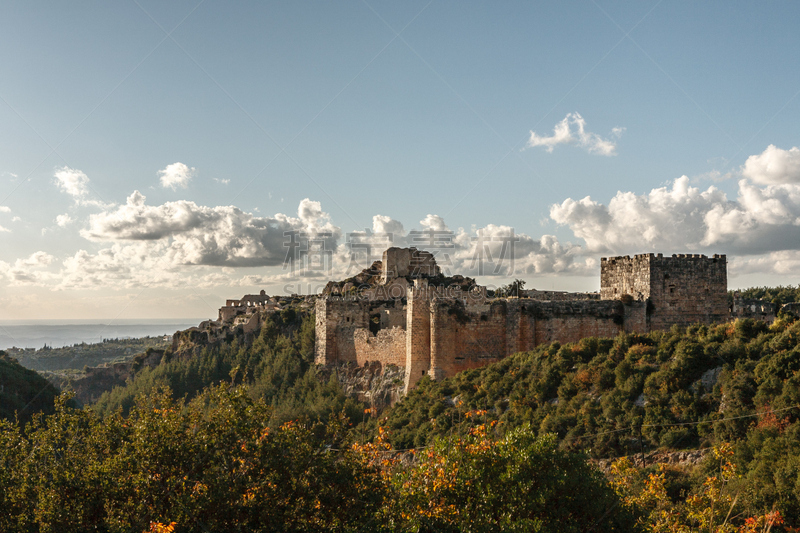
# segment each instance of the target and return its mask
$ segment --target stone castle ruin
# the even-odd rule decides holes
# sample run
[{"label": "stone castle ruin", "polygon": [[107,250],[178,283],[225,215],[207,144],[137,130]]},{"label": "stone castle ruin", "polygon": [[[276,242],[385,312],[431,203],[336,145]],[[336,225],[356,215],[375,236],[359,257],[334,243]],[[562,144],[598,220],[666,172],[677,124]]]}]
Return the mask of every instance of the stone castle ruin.
[{"label": "stone castle ruin", "polygon": [[316,300],[316,360],[317,364],[352,363],[360,366],[373,362],[405,368],[405,391],[410,390],[425,374],[436,380],[497,361],[511,354],[555,341],[566,343],[592,336],[613,337],[622,331],[644,333],[652,330],[699,323],[709,324],[728,320],[731,316],[727,296],[727,256],[645,254],[601,259],[601,293],[569,293],[550,291],[521,291],[518,298],[491,298],[486,288],[463,276],[444,277],[432,254],[412,248],[389,248],[378,261],[358,275],[343,282],[331,282]]}]

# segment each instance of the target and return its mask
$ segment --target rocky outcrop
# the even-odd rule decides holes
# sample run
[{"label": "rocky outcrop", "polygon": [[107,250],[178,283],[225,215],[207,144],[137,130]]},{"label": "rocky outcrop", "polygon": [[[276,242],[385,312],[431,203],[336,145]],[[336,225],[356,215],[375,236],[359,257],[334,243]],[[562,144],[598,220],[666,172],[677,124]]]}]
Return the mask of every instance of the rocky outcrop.
[{"label": "rocky outcrop", "polygon": [[394,365],[383,365],[379,362],[370,362],[362,366],[358,366],[352,363],[341,363],[318,368],[318,374],[321,380],[325,381],[329,379],[331,375],[336,375],[343,390],[346,395],[370,405],[372,415],[375,416],[386,408],[396,403],[402,395],[404,383],[405,369]]},{"label": "rocky outcrop", "polygon": [[147,351],[136,356],[131,361],[111,364],[107,364],[96,367],[86,367],[84,377],[71,381],[70,386],[75,394],[75,400],[84,405],[95,402],[101,396],[103,392],[112,390],[115,386],[123,386],[139,370],[146,367],[152,368],[160,364],[165,356],[165,350],[148,349]]},{"label": "rocky outcrop", "polygon": [[[644,466],[648,466],[658,464],[666,464],[684,470],[692,470],[711,452],[711,448],[705,448],[703,449],[668,452],[664,451],[655,451],[643,454]],[[620,458],[598,459],[595,463],[601,471],[608,472],[614,462]],[[629,461],[633,464],[640,467],[642,466],[642,456],[638,454],[627,456]]]}]

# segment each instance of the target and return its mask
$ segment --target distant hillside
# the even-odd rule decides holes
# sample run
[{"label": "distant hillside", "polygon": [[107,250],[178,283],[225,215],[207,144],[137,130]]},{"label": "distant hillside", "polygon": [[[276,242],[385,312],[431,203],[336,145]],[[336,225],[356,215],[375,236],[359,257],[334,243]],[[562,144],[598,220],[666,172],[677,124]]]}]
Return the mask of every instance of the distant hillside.
[{"label": "distant hillside", "polygon": [[166,340],[161,336],[156,337],[145,337],[133,339],[105,339],[99,343],[83,343],[57,348],[46,347],[39,349],[14,349],[8,350],[9,354],[14,357],[24,366],[33,370],[57,372],[63,370],[80,370],[87,366],[97,366],[107,363],[119,362],[131,359],[135,355],[143,352],[149,348],[160,349],[165,349],[171,345],[171,340]]},{"label": "distant hillside", "polygon": [[[760,417],[734,422],[719,422],[726,418],[785,409],[800,405],[800,351],[800,322],[781,319],[771,327],[749,319],[715,326],[700,326],[646,334],[621,334],[615,339],[587,338],[573,344],[553,343],[438,382],[424,380],[388,413],[388,425],[393,431],[393,444],[399,448],[424,445],[435,435],[444,435],[468,424],[466,412],[499,422],[501,427],[512,428],[529,421],[543,433],[556,432],[567,447],[584,449],[597,458],[639,451],[639,426],[645,448],[684,448],[709,445],[720,440],[744,436],[748,427]],[[800,409],[783,411],[781,417],[800,415]]]},{"label": "distant hillside", "polygon": [[0,350],[0,419],[14,420],[18,415],[20,422],[25,423],[37,412],[52,413],[54,408],[54,398],[60,393],[57,389],[37,373],[22,366],[16,360]]},{"label": "distant hillside", "polygon": [[127,413],[138,395],[146,395],[167,386],[175,398],[193,398],[208,387],[223,382],[249,385],[249,393],[255,398],[264,399],[272,408],[272,420],[276,424],[295,419],[323,422],[344,412],[354,421],[363,418],[364,406],[356,400],[346,397],[335,374],[319,374],[314,363],[314,314],[291,307],[278,312],[268,312],[258,316],[259,328],[251,333],[245,333],[242,327],[231,328],[219,341],[210,342],[208,332],[193,328],[180,333],[176,339],[177,350],[153,351],[148,360],[144,357],[139,365],[115,365],[107,369],[92,369],[89,374],[113,373],[118,368],[131,373],[119,380],[105,379],[111,384],[92,407],[102,415],[108,415],[120,409]]}]

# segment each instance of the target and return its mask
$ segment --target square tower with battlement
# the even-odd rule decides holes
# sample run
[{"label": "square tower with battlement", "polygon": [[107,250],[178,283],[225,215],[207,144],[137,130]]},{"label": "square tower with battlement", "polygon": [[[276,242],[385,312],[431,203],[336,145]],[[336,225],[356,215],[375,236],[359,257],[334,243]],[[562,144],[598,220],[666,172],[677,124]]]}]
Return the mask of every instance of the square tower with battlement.
[{"label": "square tower with battlement", "polygon": [[601,258],[601,300],[624,299],[622,295],[629,295],[634,301],[647,301],[648,329],[667,329],[675,324],[684,326],[695,323],[715,323],[727,320],[729,316],[727,297],[727,264],[725,255],[706,256],[698,254],[679,254],[666,257],[661,254],[649,254],[605,258]]}]

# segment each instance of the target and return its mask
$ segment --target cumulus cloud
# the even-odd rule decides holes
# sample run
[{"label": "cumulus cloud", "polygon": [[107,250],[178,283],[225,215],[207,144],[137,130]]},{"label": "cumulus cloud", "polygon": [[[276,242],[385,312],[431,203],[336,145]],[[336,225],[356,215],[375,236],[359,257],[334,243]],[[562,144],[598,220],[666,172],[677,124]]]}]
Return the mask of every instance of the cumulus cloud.
[{"label": "cumulus cloud", "polygon": [[631,192],[618,192],[606,206],[587,197],[580,200],[568,199],[551,207],[550,216],[556,223],[568,226],[576,236],[585,240],[588,250],[593,252],[630,253],[645,251],[660,251],[679,250],[721,252],[751,255],[783,250],[800,249],[800,185],[792,184],[772,185],[760,187],[744,179],[739,181],[737,198],[730,201],[723,192],[712,186],[705,190],[690,186],[688,177],[684,176],[674,181],[673,186],[654,189],[646,194],[638,195]]},{"label": "cumulus cloud", "polygon": [[[95,250],[79,250],[58,261],[43,251],[12,263],[0,262],[0,277],[11,285],[34,284],[57,290],[72,289],[117,289],[257,286],[287,282],[313,282],[319,291],[329,279],[344,279],[369,266],[389,246],[412,246],[432,252],[445,273],[472,276],[489,285],[493,279],[554,273],[573,274],[596,274],[597,260],[581,256],[581,246],[560,242],[553,236],[532,237],[507,226],[490,224],[484,227],[451,231],[442,217],[430,213],[412,230],[406,230],[401,222],[385,215],[374,215],[372,229],[348,233],[345,239],[318,202],[306,199],[299,203],[296,217],[280,214],[269,217],[257,217],[231,206],[207,207],[184,201],[150,206],[142,194],[135,190],[124,205],[106,209],[101,213],[90,216],[88,226],[82,233],[87,239],[105,246]],[[242,272],[242,267],[274,267],[266,270]],[[321,269],[314,266],[313,256],[321,257]]]},{"label": "cumulus cloud", "polygon": [[43,269],[50,265],[55,260],[53,256],[42,251],[38,251],[26,258],[18,259],[11,263],[0,261],[0,276],[6,279],[9,284],[13,286],[18,285],[43,284],[54,280],[53,274]]},{"label": "cumulus cloud", "polygon": [[127,198],[127,204],[89,216],[89,227],[81,231],[82,236],[93,241],[168,241],[169,245],[165,253],[172,264],[180,265],[247,266],[273,266],[282,264],[287,257],[292,261],[297,258],[295,252],[311,239],[324,241],[329,249],[334,249],[342,231],[331,223],[329,215],[322,211],[320,203],[306,198],[300,202],[297,218],[278,213],[272,217],[258,217],[232,206],[207,207],[183,200],[155,206],[147,205],[145,196],[137,190]]},{"label": "cumulus cloud", "polygon": [[756,183],[764,185],[787,184],[795,184],[800,183],[800,149],[796,147],[786,150],[780,149],[773,145],[769,145],[761,154],[749,156],[742,170],[742,175]]},{"label": "cumulus cloud", "polygon": [[405,231],[403,225],[400,221],[395,220],[388,216],[382,215],[375,215],[373,218],[372,232],[380,234],[388,234],[395,235],[402,238],[405,235]]},{"label": "cumulus cloud", "polygon": [[65,166],[55,171],[55,175],[56,184],[65,192],[77,200],[84,198],[88,192],[88,187],[89,179],[85,172]]},{"label": "cumulus cloud", "polygon": [[705,236],[704,218],[716,206],[725,204],[727,200],[724,194],[713,186],[704,191],[689,185],[689,178],[684,176],[674,181],[671,188],[665,187],[654,189],[647,194],[637,195],[631,192],[618,192],[607,206],[593,200],[588,196],[580,200],[566,199],[562,203],[551,206],[550,217],[559,224],[568,226],[577,237],[585,240],[589,250],[597,252],[622,252],[674,248],[698,247]]},{"label": "cumulus cloud", "polygon": [[68,215],[70,214],[61,214],[56,217],[56,222],[58,226],[63,228],[70,224],[74,220]]},{"label": "cumulus cloud", "polygon": [[428,230],[439,231],[447,231],[448,229],[445,223],[443,218],[437,215],[428,214],[425,219],[421,220],[420,223],[422,227]]},{"label": "cumulus cloud", "polygon": [[183,163],[177,162],[167,166],[165,169],[158,171],[162,187],[176,190],[178,187],[186,189],[190,181],[193,177],[196,171],[194,167],[189,167]]},{"label": "cumulus cloud", "polygon": [[65,166],[56,170],[54,176],[56,185],[64,192],[71,196],[76,205],[92,206],[105,208],[106,204],[101,201],[96,199],[92,200],[88,199],[90,189],[89,185],[90,181],[87,175],[83,171]]},{"label": "cumulus cloud", "polygon": [[[543,136],[531,131],[526,147],[544,147],[547,152],[552,153],[555,147],[560,144],[575,144],[592,154],[608,156],[616,155],[616,144],[615,140],[604,138],[587,130],[585,120],[578,112],[567,114],[565,118],[555,125],[552,136]],[[626,128],[614,127],[611,133],[612,138],[619,138]]]},{"label": "cumulus cloud", "polygon": [[383,250],[391,246],[404,247],[413,247],[433,253],[438,264],[446,275],[458,274],[480,278],[485,284],[488,279],[557,273],[584,275],[594,272],[597,268],[597,260],[590,258],[581,257],[581,247],[570,243],[560,243],[555,236],[545,235],[537,239],[508,226],[491,224],[478,228],[450,230],[446,222],[441,216],[429,214],[407,233],[400,222],[384,215],[373,216],[373,232],[361,231],[348,233],[346,242],[342,243],[333,255],[333,268],[329,278],[344,279],[371,265],[374,260],[380,260]]},{"label": "cumulus cloud", "polygon": [[[461,228],[456,232],[452,254],[452,272],[472,276],[490,276],[509,277],[558,273],[586,275],[595,266],[591,261],[587,262],[579,257],[582,247],[567,243],[560,243],[556,237],[551,235],[544,235],[537,239],[527,234],[518,232],[510,226],[490,224],[469,232]],[[446,249],[441,255],[448,256]]]},{"label": "cumulus cloud", "polygon": [[800,250],[783,250],[754,256],[740,256],[728,257],[729,271],[729,277],[735,277],[748,274],[787,276],[795,278],[800,267]]}]

